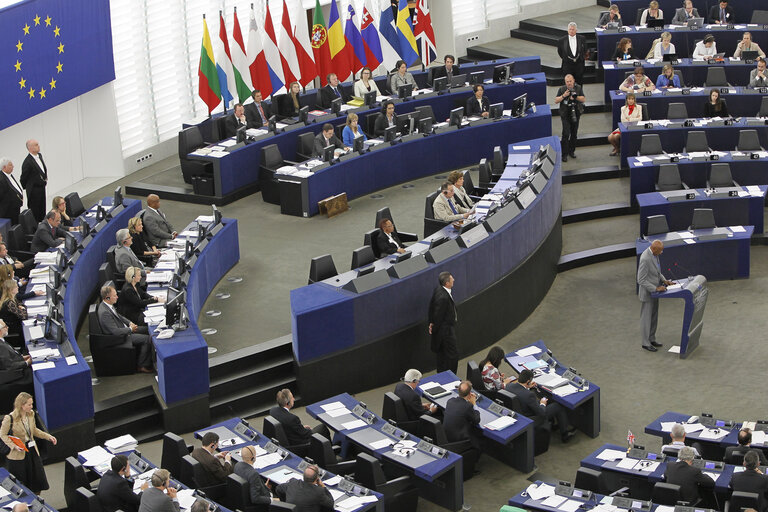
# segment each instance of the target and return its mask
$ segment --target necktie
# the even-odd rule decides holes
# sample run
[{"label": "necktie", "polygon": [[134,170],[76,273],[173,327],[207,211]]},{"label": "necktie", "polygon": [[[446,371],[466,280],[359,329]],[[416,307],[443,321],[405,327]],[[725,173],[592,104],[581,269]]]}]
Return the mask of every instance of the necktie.
[{"label": "necktie", "polygon": [[451,199],[448,199],[448,202],[449,206],[454,214],[458,214],[458,212],[456,208]]},{"label": "necktie", "polygon": [[337,88],[333,88],[334,92],[337,97],[340,97],[340,94]]},{"label": "necktie", "polygon": [[263,125],[267,125],[268,123],[266,116],[262,108],[260,103],[257,103],[257,107],[261,117],[263,124]]},{"label": "necktie", "polygon": [[55,238],[56,234],[56,231],[55,227],[51,227],[51,231],[54,238]]},{"label": "necktie", "polygon": [[725,22],[726,21],[726,17],[725,10],[723,9],[721,9],[720,18],[721,16],[721,22]]}]

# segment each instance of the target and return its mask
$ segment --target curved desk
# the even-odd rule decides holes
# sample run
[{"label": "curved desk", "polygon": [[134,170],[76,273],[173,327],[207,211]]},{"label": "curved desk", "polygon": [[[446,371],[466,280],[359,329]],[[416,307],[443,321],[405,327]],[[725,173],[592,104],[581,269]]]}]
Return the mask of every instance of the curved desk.
[{"label": "curved desk", "polygon": [[[291,307],[294,356],[297,362],[302,399],[312,401],[343,391],[352,392],[375,387],[397,380],[407,367],[434,368],[434,356],[430,351],[426,324],[428,304],[440,271],[450,271],[457,280],[453,292],[458,308],[459,322],[457,328],[461,357],[480,350],[505,335],[527,317],[546,293],[554,277],[561,248],[560,212],[561,208],[560,162],[558,157],[550,179],[528,207],[486,238],[436,264],[427,263],[423,256],[425,241],[417,243],[413,260],[424,267],[406,276],[357,295],[339,287],[357,276],[355,271],[291,291]],[[518,149],[510,146],[510,156],[534,153],[540,145],[550,144],[560,152],[558,137],[530,140]],[[360,372],[354,381],[349,378],[349,368],[371,368],[374,361],[376,370]],[[431,237],[447,236],[456,239],[457,232],[450,225]],[[376,269],[392,267],[389,256],[376,261]],[[504,172],[519,175],[519,167],[508,167]],[[457,244],[452,240],[442,245]]]},{"label": "curved desk", "polygon": [[[765,5],[759,0],[740,0],[737,2],[731,2],[735,12],[735,19],[739,22],[747,22],[751,21],[752,13],[753,9],[761,9]],[[634,23],[637,11],[637,9],[644,9],[648,7],[648,1],[644,0],[614,0],[611,2],[618,5],[623,16],[627,22]],[[673,18],[676,9],[681,7],[682,3],[677,0],[659,0],[658,2],[660,7],[664,13],[664,19],[669,21]],[[719,3],[715,0],[692,0],[692,4],[697,10],[700,16],[706,19],[711,7]]]}]

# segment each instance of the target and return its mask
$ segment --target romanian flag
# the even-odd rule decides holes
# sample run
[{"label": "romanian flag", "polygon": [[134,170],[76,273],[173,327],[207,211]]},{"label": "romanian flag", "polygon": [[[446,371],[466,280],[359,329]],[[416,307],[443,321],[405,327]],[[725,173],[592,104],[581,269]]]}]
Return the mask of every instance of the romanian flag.
[{"label": "romanian flag", "polygon": [[326,75],[331,73],[333,68],[331,58],[328,39],[328,34],[319,0],[316,0],[316,6],[314,12],[313,24],[311,32],[311,45],[313,49],[314,59],[322,86],[327,85]]},{"label": "romanian flag", "polygon": [[345,81],[352,72],[352,61],[350,53],[353,52],[351,45],[346,45],[346,40],[343,31],[342,24],[336,2],[336,0],[332,0],[329,21],[328,38],[333,70],[337,75],[341,82]]},{"label": "romanian flag", "polygon": [[396,23],[396,31],[398,36],[399,46],[399,52],[401,57],[406,63],[409,66],[413,65],[419,58],[418,48],[414,34],[407,0],[400,0],[398,9],[398,13]]},{"label": "romanian flag", "polygon": [[209,114],[221,101],[221,95],[219,82],[213,52],[212,45],[205,17],[203,17],[204,29],[200,60],[198,73],[199,79],[199,96],[208,107]]}]

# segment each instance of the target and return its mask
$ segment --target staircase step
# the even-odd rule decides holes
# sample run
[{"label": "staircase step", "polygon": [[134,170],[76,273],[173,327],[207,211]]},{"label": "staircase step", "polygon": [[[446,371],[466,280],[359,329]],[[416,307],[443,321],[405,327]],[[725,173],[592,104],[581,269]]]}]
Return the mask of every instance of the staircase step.
[{"label": "staircase step", "polygon": [[94,407],[95,414],[94,417],[97,431],[100,423],[105,422],[114,421],[118,418],[125,417],[124,413],[144,408],[156,407],[156,401],[152,386],[146,386],[136,390],[101,401],[95,402]]},{"label": "staircase step", "polygon": [[[602,113],[610,111],[606,106],[604,102],[600,101],[586,101],[585,104],[583,114]],[[556,117],[560,115],[559,109],[560,105],[558,104],[550,107],[553,117]],[[562,79],[560,79],[560,84],[562,84]],[[557,83],[552,85],[558,85]]]},{"label": "staircase step", "polygon": [[562,211],[563,225],[578,222],[625,215],[629,215],[633,213],[630,203],[619,202],[621,203],[612,203],[586,207]]},{"label": "staircase step", "polygon": [[563,184],[568,184],[577,183],[607,179],[613,179],[621,177],[621,172],[618,166],[614,165],[615,166],[607,166],[573,170],[568,170],[562,171],[562,180]]},{"label": "staircase step", "polygon": [[636,247],[635,242],[626,242],[573,253],[561,256],[558,265],[558,273],[592,264],[618,259],[635,256],[636,252]]},{"label": "staircase step", "polygon": [[283,360],[289,357],[293,361],[292,344],[292,336],[288,335],[222,355],[209,359],[209,372],[211,381],[213,382],[244,369],[250,369],[252,373],[255,373],[254,367],[273,359]]},{"label": "staircase step", "polygon": [[607,145],[607,137],[611,132],[603,132],[605,133],[578,134],[577,147],[581,147],[601,145]]},{"label": "staircase step", "polygon": [[556,46],[560,36],[543,33],[537,30],[527,30],[520,28],[510,30],[510,37],[513,38],[543,44],[550,46]]}]

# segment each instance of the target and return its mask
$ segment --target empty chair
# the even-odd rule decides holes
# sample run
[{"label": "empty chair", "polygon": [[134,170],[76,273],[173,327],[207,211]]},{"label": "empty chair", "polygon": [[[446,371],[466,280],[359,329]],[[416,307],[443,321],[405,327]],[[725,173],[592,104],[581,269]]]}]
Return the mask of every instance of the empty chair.
[{"label": "empty chair", "polygon": [[[196,125],[191,127],[181,130],[178,135],[178,150],[182,174],[183,178],[186,183],[192,183],[192,177],[200,175],[209,174],[213,173],[213,163],[189,158],[186,156],[205,145],[200,130]],[[67,209],[69,216],[73,215],[69,211],[69,202]]]},{"label": "empty chair", "polygon": [[678,69],[674,69],[674,74],[678,76],[679,82],[681,86],[682,87],[686,87],[685,82],[683,78],[682,71]]},{"label": "empty chair", "polygon": [[[421,106],[415,107],[415,110],[418,114],[418,118],[419,120],[423,119],[430,118],[435,122],[435,116],[431,105],[425,105]],[[430,79],[429,81],[430,85],[432,82]],[[428,68],[431,70],[432,68]]]},{"label": "empty chair", "polygon": [[688,117],[687,108],[685,103],[675,102],[677,103],[670,103],[668,106],[667,115],[667,119],[685,119]]},{"label": "empty chair", "polygon": [[665,215],[654,215],[648,217],[647,220],[646,236],[650,236],[659,234],[668,233],[669,229],[667,219]]},{"label": "empty chair", "polygon": [[339,459],[334,448],[341,449],[338,446],[334,447],[329,440],[319,433],[313,433],[310,439],[308,457],[312,459],[317,465],[327,470],[337,474],[350,474],[355,472],[355,460],[349,460],[346,461]]},{"label": "empty chair", "polygon": [[759,111],[757,115],[759,117],[767,117],[768,115],[768,96],[763,96],[761,100],[760,110]]},{"label": "empty chair", "polygon": [[723,459],[724,463],[731,464],[740,466],[743,464],[745,455],[747,450],[733,450],[729,455],[726,451],[726,454]]},{"label": "empty chair", "polygon": [[659,134],[643,134],[641,138],[641,147],[640,145],[639,155],[656,155],[664,153],[661,143]]},{"label": "empty chair", "polygon": [[309,443],[305,443],[297,445],[290,445],[286,434],[282,424],[276,419],[269,415],[264,417],[263,427],[262,431],[265,436],[271,439],[275,439],[280,445],[301,457],[303,457],[307,455],[309,448]]},{"label": "empty chair", "polygon": [[86,211],[81,200],[77,192],[71,192],[65,196],[66,209],[67,215],[73,218],[79,216]]},{"label": "empty chair", "polygon": [[97,497],[89,488],[81,487],[75,490],[73,506],[67,506],[71,510],[79,512],[101,512],[101,507]]},{"label": "empty chair", "polygon": [[496,146],[493,151],[492,170],[493,174],[500,174],[503,172],[506,165],[504,159],[502,150],[500,146]]},{"label": "empty chair", "polygon": [[338,273],[331,255],[329,253],[324,255],[318,256],[311,259],[308,284],[324,280],[337,275]]},{"label": "empty chair", "polygon": [[596,493],[604,493],[604,478],[601,471],[583,467],[579,467],[577,471],[574,483],[574,487],[579,489],[586,490]]},{"label": "empty chair", "polygon": [[312,132],[301,133],[298,137],[297,150],[297,161],[305,161],[313,158],[314,142],[315,134]]},{"label": "empty chair", "polygon": [[464,182],[463,186],[468,195],[475,201],[480,200],[478,199],[488,191],[486,190],[479,189],[475,187],[469,170],[465,170],[463,174]]},{"label": "empty chair", "polygon": [[747,509],[759,510],[759,497],[758,493],[754,493],[738,491],[733,491],[729,500],[726,504],[725,509],[726,512],[738,512]]},{"label": "empty chair", "polygon": [[368,246],[364,246],[354,250],[352,254],[351,269],[352,270],[368,265],[374,262],[376,258],[375,257],[372,247]]},{"label": "empty chair", "polygon": [[67,507],[73,510],[78,510],[73,508],[76,501],[76,493],[77,489],[82,487],[90,489],[90,482],[81,463],[74,457],[69,456],[65,460],[64,489],[64,496]]},{"label": "empty chair", "polygon": [[394,421],[399,428],[418,436],[418,430],[419,420],[409,420],[405,407],[401,399],[393,392],[386,392],[384,396],[382,408],[382,419]]},{"label": "empty chair", "polygon": [[30,252],[30,243],[24,233],[23,228],[20,224],[16,224],[9,229],[7,242],[9,251],[11,255],[23,261],[34,257],[34,253]]},{"label": "empty chair", "polygon": [[183,438],[171,432],[166,432],[163,436],[162,452],[161,459],[161,467],[171,472],[171,475],[180,475],[182,457],[190,454],[192,447],[185,442]]},{"label": "empty chair", "polygon": [[634,25],[637,26],[641,26],[641,22],[642,14],[644,10],[642,7],[637,9],[635,23]]},{"label": "empty chair", "polygon": [[380,251],[378,247],[378,238],[382,232],[377,228],[364,233],[364,245],[370,247],[373,251],[375,258],[379,258],[381,255]]},{"label": "empty chair", "polygon": [[296,162],[288,161],[284,160],[279,148],[275,143],[262,147],[261,154],[261,160],[259,172],[259,183],[262,193],[262,199],[266,202],[273,204],[280,204],[279,185],[276,176],[276,170],[286,165],[295,165]]},{"label": "empty chair", "polygon": [[753,24],[758,24],[762,25],[764,24],[768,24],[768,10],[759,10],[755,9],[752,13],[752,17],[750,22]]},{"label": "empty chair", "polygon": [[686,141],[685,152],[689,153],[694,152],[709,152],[710,150],[708,145],[707,136],[705,131],[696,130],[687,132],[687,137]]},{"label": "empty chair", "polygon": [[448,442],[442,422],[436,418],[426,415],[422,415],[419,419],[419,428],[423,437],[427,437],[431,439],[433,443],[439,446],[462,456],[463,462],[463,476],[464,480],[468,480],[473,476],[475,466],[480,454],[472,445],[470,439],[452,442]]},{"label": "empty chair", "polygon": [[650,115],[647,103],[638,103],[640,102],[636,103],[641,107],[641,111],[642,121],[649,121],[650,119]]},{"label": "empty chair", "polygon": [[705,82],[705,87],[727,87],[731,85],[727,81],[724,67],[720,66],[710,66],[707,70],[707,74]]},{"label": "empty chair", "polygon": [[22,227],[26,236],[29,238],[33,237],[37,229],[38,224],[31,209],[26,209],[21,211],[19,215],[19,223]]},{"label": "empty chair", "polygon": [[479,179],[479,186],[483,188],[487,189],[491,188],[492,184],[492,175],[490,167],[486,158],[481,159],[478,165]]},{"label": "empty chair", "polygon": [[740,130],[738,142],[737,146],[737,150],[742,151],[764,151],[760,144],[757,130],[752,129],[750,130]]},{"label": "empty chair", "polygon": [[686,189],[689,188],[682,182],[677,164],[662,164],[659,168],[659,172],[656,185],[656,191],[666,191]]},{"label": "empty chair", "polygon": [[433,203],[440,192],[439,190],[428,195],[425,200],[424,230],[424,236],[425,238],[438,231],[450,223],[446,221],[439,220],[434,218]]},{"label": "empty chair", "polygon": [[677,502],[681,500],[680,489],[680,485],[663,482],[655,482],[652,492],[652,501],[657,504],[662,505],[673,506],[677,504]]},{"label": "empty chair", "polygon": [[731,173],[730,164],[726,163],[712,163],[710,170],[709,177],[707,181],[707,187],[710,188],[727,187],[740,186],[734,182]]},{"label": "empty chair", "polygon": [[358,453],[356,461],[355,481],[371,489],[384,495],[384,510],[395,510],[399,512],[415,512],[418,504],[419,490],[410,483],[410,476],[401,476],[388,481],[380,462],[376,458],[365,453]]},{"label": "empty chair", "polygon": [[689,229],[711,229],[716,227],[713,210],[709,208],[696,208],[693,212],[691,225]]}]

